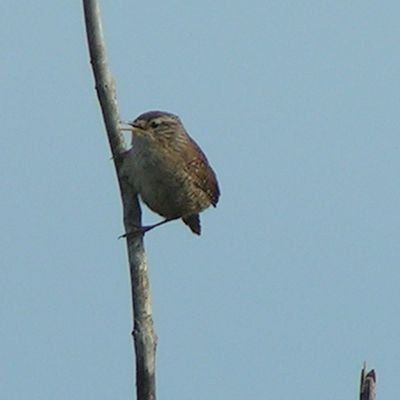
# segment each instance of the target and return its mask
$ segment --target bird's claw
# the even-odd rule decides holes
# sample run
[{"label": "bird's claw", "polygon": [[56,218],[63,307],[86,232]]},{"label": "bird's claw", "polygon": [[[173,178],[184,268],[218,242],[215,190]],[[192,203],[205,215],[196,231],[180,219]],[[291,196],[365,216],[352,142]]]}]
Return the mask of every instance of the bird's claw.
[{"label": "bird's claw", "polygon": [[126,238],[130,236],[135,236],[144,235],[147,231],[151,229],[151,227],[144,226],[140,226],[132,225],[132,227],[130,231],[123,234],[118,237],[118,239],[121,239]]}]

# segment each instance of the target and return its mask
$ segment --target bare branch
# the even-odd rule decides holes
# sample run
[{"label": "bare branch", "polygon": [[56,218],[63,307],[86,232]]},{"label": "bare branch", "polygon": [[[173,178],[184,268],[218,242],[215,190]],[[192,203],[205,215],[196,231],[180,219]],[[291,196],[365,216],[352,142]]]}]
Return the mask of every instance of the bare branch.
[{"label": "bare branch", "polygon": [[[125,232],[131,232],[134,226],[141,226],[141,211],[138,199],[127,179],[123,174],[122,164],[126,150],[122,135],[119,129],[119,114],[117,105],[115,85],[107,61],[99,8],[98,0],[83,0],[84,11],[88,45],[95,81],[97,93],[101,108],[116,171],[122,199],[123,207]],[[155,388],[155,361],[156,339],[153,324],[150,289],[147,264],[142,235],[127,235],[127,246],[130,270],[134,326],[133,333],[136,358],[136,376],[137,400],[152,400],[156,399]]]}]

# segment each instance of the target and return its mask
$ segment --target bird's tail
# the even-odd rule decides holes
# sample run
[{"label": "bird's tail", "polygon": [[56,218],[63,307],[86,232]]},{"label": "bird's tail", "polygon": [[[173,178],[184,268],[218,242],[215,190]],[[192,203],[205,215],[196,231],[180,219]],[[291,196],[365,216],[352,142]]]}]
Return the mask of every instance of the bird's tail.
[{"label": "bird's tail", "polygon": [[201,229],[200,220],[199,214],[194,214],[182,218],[183,222],[187,225],[188,225],[192,232],[198,235],[202,234],[201,233]]}]

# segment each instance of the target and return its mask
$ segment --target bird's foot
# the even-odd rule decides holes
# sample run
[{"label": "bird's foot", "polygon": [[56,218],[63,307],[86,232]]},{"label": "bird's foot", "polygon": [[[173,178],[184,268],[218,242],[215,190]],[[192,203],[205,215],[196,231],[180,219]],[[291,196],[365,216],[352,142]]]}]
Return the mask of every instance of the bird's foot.
[{"label": "bird's foot", "polygon": [[172,220],[170,219],[166,219],[162,221],[152,225],[142,226],[133,225],[131,230],[122,235],[119,236],[118,239],[125,238],[132,236],[144,235],[147,232],[153,229],[170,221]]}]

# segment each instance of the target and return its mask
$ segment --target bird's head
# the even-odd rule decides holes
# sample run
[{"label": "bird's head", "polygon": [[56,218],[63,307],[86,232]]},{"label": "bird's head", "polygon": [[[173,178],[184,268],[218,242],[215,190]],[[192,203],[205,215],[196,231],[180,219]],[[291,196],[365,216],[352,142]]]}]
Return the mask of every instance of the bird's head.
[{"label": "bird's head", "polygon": [[185,136],[186,132],[179,117],[171,113],[160,111],[149,111],[138,116],[134,121],[126,123],[129,127],[121,129],[132,131],[133,136],[146,138],[148,140],[160,141],[172,140],[176,137]]}]

